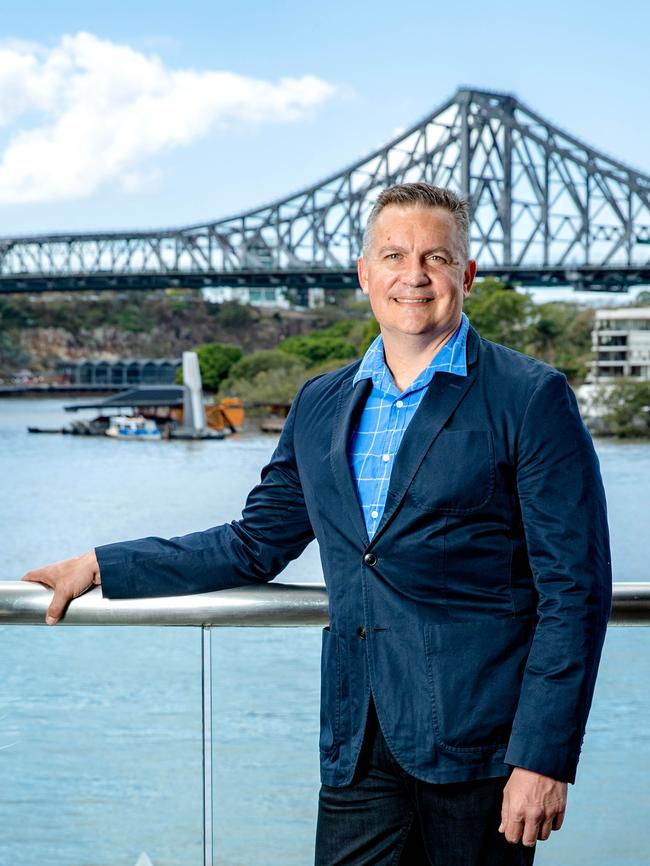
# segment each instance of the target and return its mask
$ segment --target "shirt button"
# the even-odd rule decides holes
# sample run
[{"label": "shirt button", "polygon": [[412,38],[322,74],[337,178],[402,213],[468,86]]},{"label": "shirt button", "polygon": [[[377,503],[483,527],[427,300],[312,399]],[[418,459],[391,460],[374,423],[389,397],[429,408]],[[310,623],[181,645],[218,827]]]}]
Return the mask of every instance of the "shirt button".
[{"label": "shirt button", "polygon": [[378,517],[378,511],[375,510],[371,512],[371,516],[374,520],[375,519]]},{"label": "shirt button", "polygon": [[403,408],[404,404],[405,403],[401,400],[397,400],[395,404],[396,408],[400,409]]},{"label": "shirt button", "polygon": [[377,556],[372,553],[368,553],[364,555],[363,560],[367,566],[372,567],[377,563]]},{"label": "shirt button", "polygon": [[388,454],[384,454],[382,458],[384,462],[388,462],[390,459],[390,455]]},{"label": "shirt button", "polygon": [[358,628],[357,633],[359,637],[363,640],[367,639],[366,638],[366,632],[365,628],[362,626]]}]

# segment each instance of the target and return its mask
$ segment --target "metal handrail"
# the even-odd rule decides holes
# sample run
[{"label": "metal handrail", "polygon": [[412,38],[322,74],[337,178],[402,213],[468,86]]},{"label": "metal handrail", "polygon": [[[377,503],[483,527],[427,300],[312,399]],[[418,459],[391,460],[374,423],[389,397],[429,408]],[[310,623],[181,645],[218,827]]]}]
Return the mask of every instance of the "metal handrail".
[{"label": "metal handrail", "polygon": [[[171,597],[109,600],[102,597],[101,588],[94,588],[71,603],[61,623],[68,625],[132,626],[196,626],[200,627],[223,626],[297,626],[326,625],[328,621],[327,594],[323,584],[274,584],[235,588],[200,594]],[[0,582],[0,624],[43,624],[45,613],[52,596],[51,591],[38,585],[19,581]]]},{"label": "metal handrail", "polygon": [[[294,584],[272,583],[186,596],[159,598],[110,600],[103,598],[99,588],[90,591],[71,603],[62,621],[64,625],[133,626],[189,626],[210,627],[239,626],[272,627],[315,626],[328,624],[328,605],[326,587],[320,583]],[[0,625],[43,624],[45,613],[51,599],[51,591],[34,584],[17,581],[0,581]],[[610,625],[650,625],[650,582],[615,582],[613,590],[613,607]]]}]

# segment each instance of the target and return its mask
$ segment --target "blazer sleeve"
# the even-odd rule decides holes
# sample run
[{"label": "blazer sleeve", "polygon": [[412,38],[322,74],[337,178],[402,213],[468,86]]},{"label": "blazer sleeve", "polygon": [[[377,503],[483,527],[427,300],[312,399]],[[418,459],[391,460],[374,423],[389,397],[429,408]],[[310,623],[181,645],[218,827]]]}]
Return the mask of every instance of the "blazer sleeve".
[{"label": "blazer sleeve", "polygon": [[289,562],[298,557],[314,536],[297,470],[294,447],[295,419],[305,382],[294,400],[276,448],[268,464],[262,469],[260,482],[249,494],[240,520],[171,539],[151,537],[105,545],[95,548],[100,570],[103,596],[111,598],[169,596],[196,593],[266,582],[276,576]]},{"label": "blazer sleeve", "polygon": [[573,782],[592,697],[611,604],[611,566],[605,496],[598,461],[590,436],[583,424],[574,395],[562,374],[551,372],[540,382],[530,399],[521,425],[517,462],[517,486],[530,566],[538,595],[538,621],[524,673],[519,702],[505,759],[506,763],[535,771],[559,780]]}]

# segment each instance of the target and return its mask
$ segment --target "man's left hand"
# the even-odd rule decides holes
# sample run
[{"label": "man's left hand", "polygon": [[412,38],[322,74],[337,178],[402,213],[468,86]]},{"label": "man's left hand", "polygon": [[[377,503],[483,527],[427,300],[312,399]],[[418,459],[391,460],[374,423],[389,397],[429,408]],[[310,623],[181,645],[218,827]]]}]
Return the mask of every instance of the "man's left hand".
[{"label": "man's left hand", "polygon": [[531,847],[535,845],[537,840],[547,840],[552,830],[559,830],[562,825],[566,808],[567,792],[567,783],[515,766],[504,789],[501,819],[499,832],[504,833],[508,842],[515,843],[522,841],[525,846]]}]

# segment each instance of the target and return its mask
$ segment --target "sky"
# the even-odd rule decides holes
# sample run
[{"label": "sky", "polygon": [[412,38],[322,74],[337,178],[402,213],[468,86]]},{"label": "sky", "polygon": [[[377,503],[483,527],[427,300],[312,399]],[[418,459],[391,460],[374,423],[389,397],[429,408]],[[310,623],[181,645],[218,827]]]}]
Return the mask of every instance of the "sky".
[{"label": "sky", "polygon": [[592,146],[650,175],[650,135],[648,39],[650,3],[567,0],[538,3],[475,2],[467,0],[444,4],[416,0],[310,3],[287,0],[148,2],[113,0],[108,4],[61,0],[55,4],[24,0],[4,6],[0,47],[0,236],[58,232],[173,227],[218,219],[282,197],[346,167],[431,112],[463,86],[514,93],[530,108]]}]

